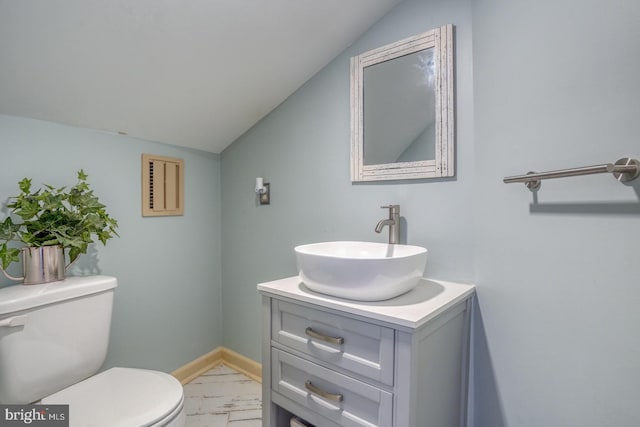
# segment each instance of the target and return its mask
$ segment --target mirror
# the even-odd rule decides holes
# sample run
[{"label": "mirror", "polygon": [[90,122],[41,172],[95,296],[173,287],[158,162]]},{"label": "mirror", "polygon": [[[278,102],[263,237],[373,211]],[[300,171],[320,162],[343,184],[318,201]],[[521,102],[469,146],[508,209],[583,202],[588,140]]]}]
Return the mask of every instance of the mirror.
[{"label": "mirror", "polygon": [[448,177],[454,175],[453,26],[448,25],[372,50],[351,58],[351,181],[370,181]]}]

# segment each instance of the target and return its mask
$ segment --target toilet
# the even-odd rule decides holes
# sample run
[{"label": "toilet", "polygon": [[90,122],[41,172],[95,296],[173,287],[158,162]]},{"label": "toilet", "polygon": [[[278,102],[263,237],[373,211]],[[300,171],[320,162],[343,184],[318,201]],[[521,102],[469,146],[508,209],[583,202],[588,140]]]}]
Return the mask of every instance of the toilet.
[{"label": "toilet", "polygon": [[158,371],[116,367],[97,373],[104,362],[107,352],[114,294],[117,283],[116,278],[105,276],[71,277],[61,281],[35,285],[14,285],[0,289],[0,404],[69,404],[69,426],[74,427],[184,427],[186,419],[182,384],[171,375]]}]

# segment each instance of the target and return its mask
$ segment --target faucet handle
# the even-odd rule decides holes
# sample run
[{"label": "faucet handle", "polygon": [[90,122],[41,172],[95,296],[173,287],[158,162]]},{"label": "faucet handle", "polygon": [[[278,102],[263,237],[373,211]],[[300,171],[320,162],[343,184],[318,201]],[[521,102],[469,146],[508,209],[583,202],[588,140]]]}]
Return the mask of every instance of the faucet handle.
[{"label": "faucet handle", "polygon": [[396,205],[391,204],[386,206],[381,206],[381,208],[390,210],[390,214],[399,214],[400,206],[396,204]]}]

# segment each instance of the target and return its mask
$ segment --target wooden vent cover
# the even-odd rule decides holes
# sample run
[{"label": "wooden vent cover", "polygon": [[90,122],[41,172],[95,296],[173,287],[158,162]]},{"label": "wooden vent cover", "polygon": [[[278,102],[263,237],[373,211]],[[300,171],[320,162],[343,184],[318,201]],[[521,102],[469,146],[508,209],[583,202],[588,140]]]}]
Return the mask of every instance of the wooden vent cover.
[{"label": "wooden vent cover", "polygon": [[142,154],[142,216],[160,216],[183,215],[184,211],[184,162],[182,159],[158,156],[149,154]]}]

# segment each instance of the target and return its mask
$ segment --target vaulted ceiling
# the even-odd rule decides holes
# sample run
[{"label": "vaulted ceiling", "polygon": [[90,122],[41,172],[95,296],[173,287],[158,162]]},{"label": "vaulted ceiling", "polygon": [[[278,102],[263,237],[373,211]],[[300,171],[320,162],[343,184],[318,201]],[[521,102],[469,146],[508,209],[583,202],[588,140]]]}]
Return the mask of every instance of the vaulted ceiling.
[{"label": "vaulted ceiling", "polygon": [[0,114],[13,115],[126,134],[131,136],[219,153],[285,99],[342,51],[401,0],[34,0],[0,0]]}]

